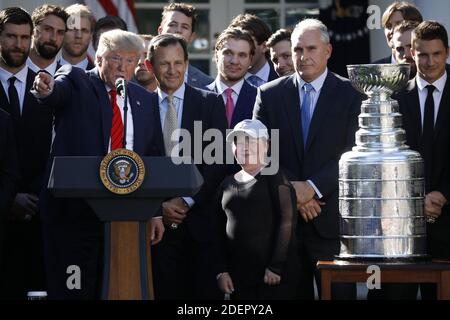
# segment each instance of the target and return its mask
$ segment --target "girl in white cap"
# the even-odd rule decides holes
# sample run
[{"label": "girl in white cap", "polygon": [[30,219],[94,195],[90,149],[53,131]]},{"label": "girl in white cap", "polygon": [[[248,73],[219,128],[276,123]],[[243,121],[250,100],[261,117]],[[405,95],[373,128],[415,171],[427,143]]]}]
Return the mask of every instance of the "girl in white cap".
[{"label": "girl in white cap", "polygon": [[297,260],[296,255],[295,233],[297,220],[295,191],[283,173],[279,171],[274,175],[265,175],[263,170],[268,164],[266,160],[269,146],[269,137],[267,128],[258,120],[244,120],[236,125],[227,137],[227,142],[232,143],[233,152],[242,170],[235,174],[226,178],[219,189],[218,228],[218,238],[216,250],[217,276],[219,288],[225,293],[230,294],[231,299],[289,299],[295,297]]}]

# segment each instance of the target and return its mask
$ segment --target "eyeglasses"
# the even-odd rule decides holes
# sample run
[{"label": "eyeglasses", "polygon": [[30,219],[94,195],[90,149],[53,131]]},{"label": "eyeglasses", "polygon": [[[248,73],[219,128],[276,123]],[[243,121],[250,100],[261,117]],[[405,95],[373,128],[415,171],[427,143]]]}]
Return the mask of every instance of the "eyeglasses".
[{"label": "eyeglasses", "polygon": [[121,63],[127,66],[131,66],[137,63],[138,59],[136,58],[125,58],[118,55],[114,55],[107,58],[110,62],[111,62],[118,65],[118,64],[122,64]]}]

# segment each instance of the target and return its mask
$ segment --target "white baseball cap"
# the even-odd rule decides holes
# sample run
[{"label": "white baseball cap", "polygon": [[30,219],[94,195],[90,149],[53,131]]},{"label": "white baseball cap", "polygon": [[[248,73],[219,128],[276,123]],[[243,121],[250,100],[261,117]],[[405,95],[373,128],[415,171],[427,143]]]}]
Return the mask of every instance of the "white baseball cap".
[{"label": "white baseball cap", "polygon": [[267,127],[260,121],[255,119],[246,119],[236,124],[232,131],[228,133],[226,138],[227,142],[231,142],[235,139],[233,138],[240,133],[244,134],[256,139],[263,138],[268,140],[269,136]]}]

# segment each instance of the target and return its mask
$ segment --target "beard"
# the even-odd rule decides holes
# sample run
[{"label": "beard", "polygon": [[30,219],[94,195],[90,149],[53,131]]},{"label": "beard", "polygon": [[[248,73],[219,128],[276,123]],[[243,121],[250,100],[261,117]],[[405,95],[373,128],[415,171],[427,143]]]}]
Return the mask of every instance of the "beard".
[{"label": "beard", "polygon": [[[18,49],[4,50],[2,48],[1,53],[1,57],[5,64],[8,66],[15,68],[19,67],[25,64],[29,54],[29,48],[27,51]],[[12,52],[17,53],[22,53],[22,56],[19,58],[14,58],[11,54]]]},{"label": "beard", "polygon": [[36,43],[36,50],[39,55],[40,56],[45,59],[48,60],[54,59],[58,53],[60,49],[53,43],[47,42],[45,43]]},{"label": "beard", "polygon": [[135,75],[136,80],[140,83],[144,85],[148,85],[153,82],[154,82],[155,78],[153,77],[151,73],[143,71],[138,71]]}]

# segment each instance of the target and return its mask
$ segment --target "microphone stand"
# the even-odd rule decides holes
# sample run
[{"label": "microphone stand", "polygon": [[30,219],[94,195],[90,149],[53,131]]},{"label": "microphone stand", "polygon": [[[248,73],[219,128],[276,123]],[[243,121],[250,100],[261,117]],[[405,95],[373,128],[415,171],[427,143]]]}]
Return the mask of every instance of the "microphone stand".
[{"label": "microphone stand", "polygon": [[123,106],[124,114],[124,125],[123,144],[123,148],[126,149],[126,143],[127,125],[127,114],[128,110],[127,99],[128,98],[127,91],[127,87],[125,83],[125,81],[123,81],[123,90],[124,108]]}]

